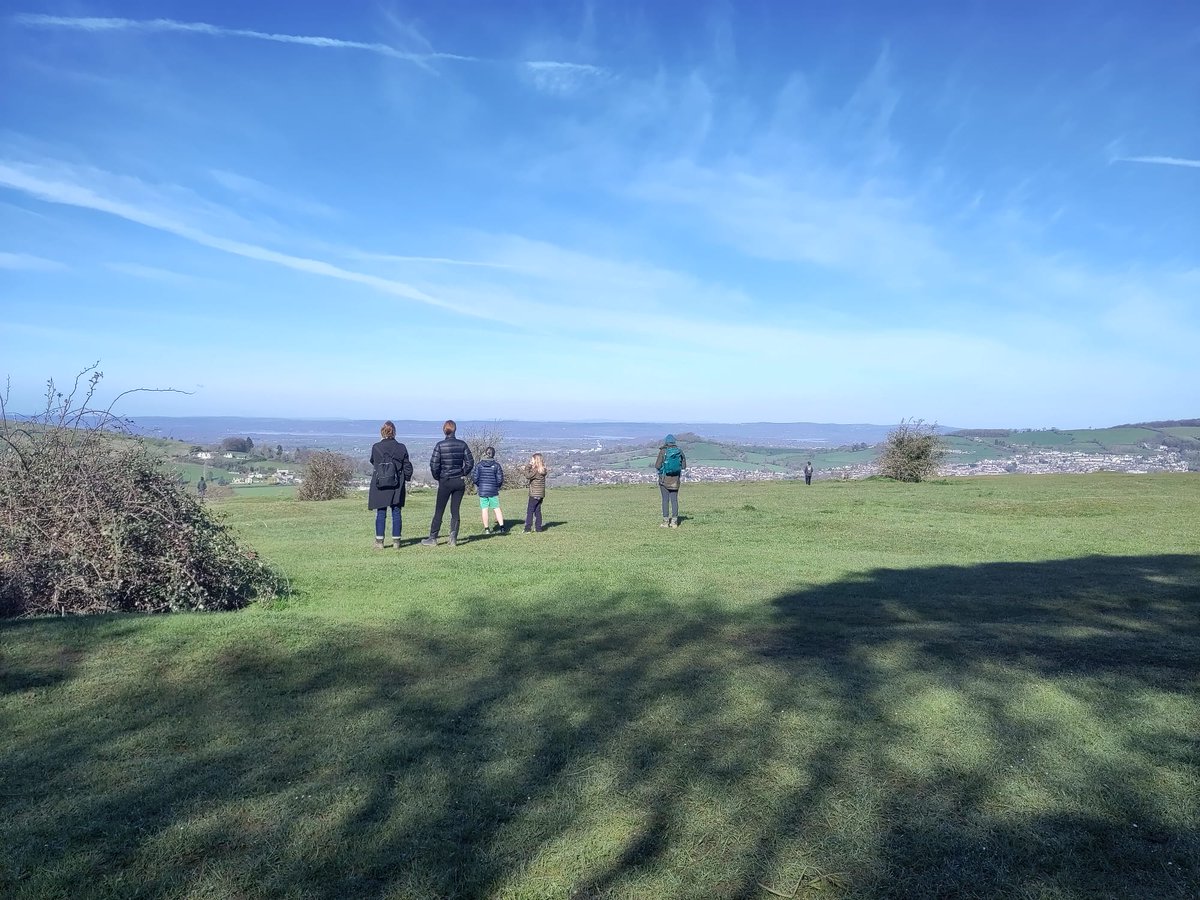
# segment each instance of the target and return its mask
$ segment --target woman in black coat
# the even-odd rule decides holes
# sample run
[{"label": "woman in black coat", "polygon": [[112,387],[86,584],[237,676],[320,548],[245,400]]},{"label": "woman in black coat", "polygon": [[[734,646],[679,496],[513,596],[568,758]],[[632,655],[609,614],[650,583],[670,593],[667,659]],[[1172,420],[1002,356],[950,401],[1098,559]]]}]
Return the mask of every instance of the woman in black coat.
[{"label": "woman in black coat", "polygon": [[368,508],[376,510],[375,549],[383,549],[387,511],[390,507],[392,513],[392,527],[393,547],[399,549],[402,526],[401,510],[405,500],[405,483],[412,479],[413,469],[406,446],[395,440],[395,425],[387,420],[380,429],[381,440],[372,446],[370,460],[374,470],[368,494]]}]

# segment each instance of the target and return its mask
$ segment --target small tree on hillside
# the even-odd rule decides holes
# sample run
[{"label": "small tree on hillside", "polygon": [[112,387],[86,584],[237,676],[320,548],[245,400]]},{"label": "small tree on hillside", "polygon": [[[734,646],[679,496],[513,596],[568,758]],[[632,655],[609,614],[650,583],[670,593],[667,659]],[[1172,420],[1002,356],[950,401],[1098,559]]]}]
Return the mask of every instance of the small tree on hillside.
[{"label": "small tree on hillside", "polygon": [[253,447],[253,442],[251,438],[247,437],[242,437],[230,436],[222,440],[221,445],[221,449],[228,452],[234,452],[249,453]]},{"label": "small tree on hillside", "polygon": [[[504,433],[497,429],[486,427],[477,432],[462,438],[469,446],[476,463],[485,458],[485,451],[488,446],[495,448],[497,462],[501,462],[500,457],[500,447],[504,439]],[[504,473],[506,486],[511,486],[508,479],[510,474],[509,468],[501,463]],[[473,484],[468,477],[467,485],[468,492],[472,494],[476,492]]]},{"label": "small tree on hillside", "polygon": [[927,424],[921,419],[905,419],[889,433],[878,463],[881,475],[905,482],[918,482],[933,476],[945,454],[944,442],[936,430],[936,424]]},{"label": "small tree on hillside", "polygon": [[318,451],[309,458],[304,479],[297,492],[298,499],[319,501],[343,498],[354,472],[354,462],[345,455],[328,451]]}]

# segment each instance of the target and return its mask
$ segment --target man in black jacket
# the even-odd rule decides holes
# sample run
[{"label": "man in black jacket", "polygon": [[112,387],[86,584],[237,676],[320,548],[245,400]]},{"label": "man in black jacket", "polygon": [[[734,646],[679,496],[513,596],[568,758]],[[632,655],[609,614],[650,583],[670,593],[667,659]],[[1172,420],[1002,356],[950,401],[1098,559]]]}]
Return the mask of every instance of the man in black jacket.
[{"label": "man in black jacket", "polygon": [[451,517],[449,537],[449,546],[456,546],[460,517],[460,507],[466,488],[465,478],[474,469],[474,459],[468,444],[455,436],[456,424],[453,420],[447,420],[443,427],[444,439],[435,446],[430,461],[431,476],[439,484],[434,515],[431,523],[430,536],[421,542],[423,546],[436,546],[445,509],[449,501]]}]

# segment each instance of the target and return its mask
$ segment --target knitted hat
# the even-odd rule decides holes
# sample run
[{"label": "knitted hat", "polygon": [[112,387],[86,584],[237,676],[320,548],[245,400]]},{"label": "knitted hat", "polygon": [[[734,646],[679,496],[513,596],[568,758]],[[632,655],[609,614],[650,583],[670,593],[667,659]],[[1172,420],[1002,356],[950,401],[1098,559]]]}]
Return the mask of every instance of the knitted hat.
[{"label": "knitted hat", "polygon": [[676,437],[672,434],[667,434],[664,439],[664,443],[668,445],[676,443]]}]

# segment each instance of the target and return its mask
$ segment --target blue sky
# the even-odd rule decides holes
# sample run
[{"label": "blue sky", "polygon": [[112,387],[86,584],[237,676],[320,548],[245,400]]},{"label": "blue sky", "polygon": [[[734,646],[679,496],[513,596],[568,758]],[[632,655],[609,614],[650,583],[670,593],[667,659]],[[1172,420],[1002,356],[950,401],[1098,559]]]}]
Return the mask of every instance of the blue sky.
[{"label": "blue sky", "polygon": [[10,408],[32,411],[48,377],[62,379],[100,359],[108,394],[135,387],[175,387],[192,393],[127,397],[125,413],[467,418],[893,422],[909,415],[960,426],[1084,426],[1200,414],[1200,5],[1189,2],[642,2],[218,3],[12,1],[0,19],[0,373],[11,377]]}]

